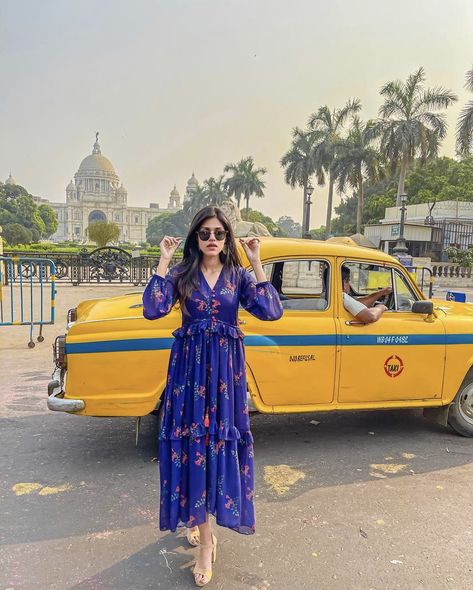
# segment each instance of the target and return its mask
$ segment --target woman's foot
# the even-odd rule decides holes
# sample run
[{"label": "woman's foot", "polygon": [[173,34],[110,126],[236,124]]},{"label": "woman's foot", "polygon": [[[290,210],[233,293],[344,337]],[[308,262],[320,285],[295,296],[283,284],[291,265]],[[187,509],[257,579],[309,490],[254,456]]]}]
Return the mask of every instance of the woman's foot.
[{"label": "woman's foot", "polygon": [[196,585],[202,587],[209,583],[212,578],[212,563],[215,562],[216,556],[216,549],[217,541],[216,537],[212,534],[212,543],[200,543],[199,550],[199,554],[193,571]]},{"label": "woman's foot", "polygon": [[200,527],[196,526],[195,527],[187,528],[186,531],[186,536],[188,541],[190,545],[194,546],[198,546],[200,542],[200,533],[199,528]]}]

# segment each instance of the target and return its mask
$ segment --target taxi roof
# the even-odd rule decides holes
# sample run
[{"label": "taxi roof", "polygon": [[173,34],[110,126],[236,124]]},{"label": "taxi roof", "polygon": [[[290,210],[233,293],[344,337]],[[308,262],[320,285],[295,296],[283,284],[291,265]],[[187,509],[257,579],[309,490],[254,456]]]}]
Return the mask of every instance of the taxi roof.
[{"label": "taxi roof", "polygon": [[[398,263],[397,259],[379,250],[355,245],[342,243],[337,240],[320,241],[307,239],[267,237],[257,236],[261,244],[261,257],[265,259],[269,258],[300,255],[303,256],[311,255],[320,256],[333,256],[350,258],[371,259],[379,262]],[[240,252],[242,254],[242,248],[238,243]]]}]

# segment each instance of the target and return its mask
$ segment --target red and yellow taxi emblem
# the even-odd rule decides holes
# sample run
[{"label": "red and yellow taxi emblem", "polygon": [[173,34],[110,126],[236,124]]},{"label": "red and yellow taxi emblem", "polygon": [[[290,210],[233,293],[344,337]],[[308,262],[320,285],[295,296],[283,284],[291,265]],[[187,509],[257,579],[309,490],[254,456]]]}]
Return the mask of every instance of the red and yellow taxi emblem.
[{"label": "red and yellow taxi emblem", "polygon": [[391,378],[397,377],[403,372],[404,366],[402,359],[396,355],[392,355],[385,360],[384,366],[384,370],[387,376]]}]

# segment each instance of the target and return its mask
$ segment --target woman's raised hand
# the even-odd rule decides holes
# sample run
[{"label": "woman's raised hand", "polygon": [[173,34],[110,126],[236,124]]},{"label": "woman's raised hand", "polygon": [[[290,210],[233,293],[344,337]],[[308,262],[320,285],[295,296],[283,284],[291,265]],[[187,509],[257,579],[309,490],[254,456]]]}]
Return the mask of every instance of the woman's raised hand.
[{"label": "woman's raised hand", "polygon": [[249,262],[253,265],[256,263],[260,262],[260,240],[255,237],[251,237],[247,238],[240,238],[240,242],[245,252]]},{"label": "woman's raised hand", "polygon": [[160,247],[161,257],[165,260],[171,260],[175,252],[179,245],[182,241],[182,238],[177,238],[170,236],[165,236],[160,243]]}]

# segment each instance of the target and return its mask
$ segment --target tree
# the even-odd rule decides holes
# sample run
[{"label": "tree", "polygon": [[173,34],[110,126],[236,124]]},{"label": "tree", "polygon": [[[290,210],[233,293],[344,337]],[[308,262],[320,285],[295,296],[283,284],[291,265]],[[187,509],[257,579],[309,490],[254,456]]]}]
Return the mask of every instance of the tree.
[{"label": "tree", "polygon": [[288,216],[281,216],[276,222],[279,227],[284,235],[288,237],[300,237],[302,232],[302,228],[300,223],[296,222],[292,217]]},{"label": "tree", "polygon": [[164,213],[150,220],[146,232],[146,238],[148,243],[155,246],[159,244],[165,235],[168,235],[176,237],[182,237],[186,235],[188,228],[188,219],[184,211],[181,210],[175,213]]},{"label": "tree", "polygon": [[348,186],[355,190],[357,194],[356,233],[361,231],[362,216],[364,201],[364,183],[366,179],[378,179],[381,173],[381,165],[379,153],[372,146],[372,141],[370,133],[371,123],[364,124],[358,117],[354,116],[347,138],[342,141],[339,148],[337,158],[333,166],[333,172],[337,179],[338,190],[343,193]]},{"label": "tree", "polygon": [[384,99],[384,103],[380,108],[379,113],[380,117],[372,127],[371,136],[380,139],[380,152],[393,169],[399,169],[399,177],[396,201],[397,206],[401,205],[400,197],[405,191],[405,180],[408,169],[416,158],[422,163],[437,156],[440,143],[446,136],[447,126],[444,113],[438,111],[448,108],[458,99],[451,91],[441,87],[435,88],[425,88],[425,74],[423,68],[419,68],[415,73],[410,75],[405,83],[397,80],[386,83],[381,89],[380,94]]},{"label": "tree", "polygon": [[203,183],[201,195],[202,206],[208,206],[210,205],[221,206],[223,202],[229,199],[229,195],[224,187],[224,176],[222,174],[217,178],[211,177],[205,180]]},{"label": "tree", "polygon": [[33,238],[31,230],[18,223],[10,223],[5,225],[3,229],[3,237],[10,246],[14,246],[20,244],[29,244],[32,242]]},{"label": "tree", "polygon": [[58,222],[56,214],[54,210],[49,205],[45,204],[41,204],[38,209],[39,214],[45,226],[44,237],[49,237],[54,234],[57,230],[58,226]]},{"label": "tree", "polygon": [[205,197],[203,188],[199,185],[192,193],[190,197],[184,201],[183,205],[183,209],[186,219],[190,222],[193,218],[196,213],[204,206]]},{"label": "tree", "polygon": [[225,173],[231,172],[232,174],[225,182],[225,187],[229,196],[234,196],[237,202],[237,206],[240,208],[241,197],[244,197],[246,204],[246,218],[249,210],[249,203],[251,196],[264,197],[265,182],[262,177],[266,174],[266,168],[255,168],[253,157],[249,156],[241,160],[236,164],[227,164],[224,168]]},{"label": "tree", "polygon": [[345,107],[331,110],[327,105],[321,107],[309,117],[309,127],[313,130],[320,132],[318,145],[317,149],[318,153],[318,178],[322,181],[321,184],[325,184],[325,177],[328,176],[329,185],[326,220],[326,238],[331,234],[331,223],[333,200],[333,192],[335,181],[335,176],[333,173],[333,168],[336,157],[336,153],[341,141],[341,133],[344,125],[349,117],[352,116],[361,110],[361,104],[358,99],[354,99],[347,102]]},{"label": "tree", "polygon": [[224,173],[232,173],[225,181],[225,188],[229,196],[234,196],[237,204],[238,209],[240,209],[241,199],[243,192],[243,188],[245,169],[246,164],[244,158],[235,164],[227,164],[224,168]]},{"label": "tree", "polygon": [[322,138],[322,134],[318,131],[306,132],[296,127],[293,131],[293,139],[292,144],[289,150],[280,160],[281,166],[284,168],[285,180],[293,189],[297,186],[303,187],[303,204],[302,227],[305,227],[306,209],[305,205],[306,191],[310,179],[320,167],[318,160],[317,147]]},{"label": "tree", "polygon": [[318,240],[323,240],[328,238],[329,237],[324,226],[320,226],[319,228],[310,230],[311,239]]},{"label": "tree", "polygon": [[[473,101],[471,100],[463,107],[458,120],[456,130],[456,145],[457,153],[462,156],[470,155],[473,144]],[[473,93],[473,68],[467,72],[466,77],[465,88]]]},{"label": "tree", "polygon": [[356,232],[356,217],[358,204],[358,200],[356,194],[343,197],[339,205],[335,207],[336,216],[332,222],[332,232],[334,235],[349,236]]},{"label": "tree", "polygon": [[20,224],[31,231],[33,240],[37,241],[42,237],[49,237],[57,228],[57,219],[54,211],[48,204],[43,204],[38,207],[37,203],[24,187],[17,185],[0,185],[0,224],[15,223]]},{"label": "tree", "polygon": [[[446,200],[459,201],[473,201],[473,157],[467,157],[460,161],[445,157],[441,157],[430,161],[425,164],[414,162],[406,177],[405,185],[408,196],[408,204],[441,202]],[[364,206],[362,223],[378,223],[385,215],[385,208],[395,206],[398,180],[394,172],[384,179],[373,182],[368,179],[364,186]],[[348,232],[347,228],[355,217],[356,205],[356,196],[344,199],[335,209],[338,217],[333,219],[333,233],[346,235],[355,231]]]},{"label": "tree", "polygon": [[120,234],[120,230],[117,224],[110,222],[97,221],[88,226],[86,230],[86,234],[90,240],[96,243],[98,247],[105,247],[109,243],[118,241]]},{"label": "tree", "polygon": [[459,248],[453,247],[449,247],[447,250],[447,255],[450,262],[456,263],[460,266],[466,268],[471,268],[473,265],[473,250],[471,249],[463,250]]},{"label": "tree", "polygon": [[257,222],[261,223],[266,226],[271,235],[278,236],[280,233],[278,225],[273,221],[273,219],[259,211],[251,209],[247,210],[247,221],[253,222]]}]

